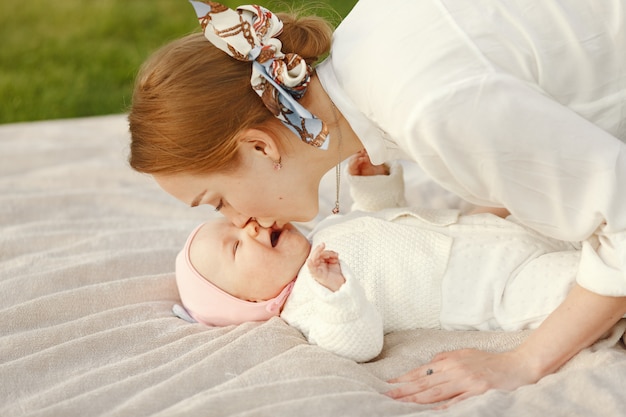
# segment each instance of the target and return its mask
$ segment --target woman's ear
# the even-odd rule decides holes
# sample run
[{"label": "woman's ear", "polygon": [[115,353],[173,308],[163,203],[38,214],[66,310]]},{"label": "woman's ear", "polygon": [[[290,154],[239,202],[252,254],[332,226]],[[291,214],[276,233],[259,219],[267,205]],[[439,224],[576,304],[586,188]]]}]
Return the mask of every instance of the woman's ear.
[{"label": "woman's ear", "polygon": [[273,161],[280,160],[280,154],[277,139],[266,132],[258,129],[254,129],[246,129],[239,134],[239,143],[243,150],[250,151],[257,154],[261,154],[266,157],[268,157]]}]

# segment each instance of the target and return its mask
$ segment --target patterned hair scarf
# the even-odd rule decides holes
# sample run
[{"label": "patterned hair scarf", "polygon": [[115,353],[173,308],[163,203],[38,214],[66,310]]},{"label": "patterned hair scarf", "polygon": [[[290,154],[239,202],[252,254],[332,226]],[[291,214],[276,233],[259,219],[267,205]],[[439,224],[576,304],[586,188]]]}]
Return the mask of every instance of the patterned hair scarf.
[{"label": "patterned hair scarf", "polygon": [[251,85],[270,112],[305,142],[320,149],[328,149],[328,130],[326,125],[312,114],[297,101],[303,96],[309,83],[312,70],[302,57],[293,53],[283,54],[281,50],[282,44],[276,37],[281,33],[283,24],[272,12],[260,6],[254,5],[245,5],[233,10],[219,3],[209,1],[203,2],[191,0],[206,38],[215,46],[239,61],[252,61]]}]

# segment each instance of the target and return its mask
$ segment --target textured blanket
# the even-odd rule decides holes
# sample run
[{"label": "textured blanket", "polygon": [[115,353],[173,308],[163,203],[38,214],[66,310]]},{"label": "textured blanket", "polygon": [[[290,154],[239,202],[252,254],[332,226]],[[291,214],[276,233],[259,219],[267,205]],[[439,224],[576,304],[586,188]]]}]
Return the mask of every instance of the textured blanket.
[{"label": "textured blanket", "polygon": [[[369,363],[357,364],[307,344],[301,334],[277,318],[265,323],[250,323],[235,327],[211,328],[177,319],[170,310],[179,300],[174,281],[174,260],[189,231],[203,219],[215,215],[209,206],[191,209],[159,190],[150,177],[133,172],[127,165],[128,132],[124,114],[104,117],[19,124],[0,126],[0,416],[338,416],[622,416],[626,414],[626,351],[621,340],[622,327],[608,340],[580,353],[557,373],[512,392],[493,390],[440,412],[429,406],[397,402],[381,394],[392,387],[385,381],[429,360],[437,352],[468,346],[500,352],[517,346],[529,333],[454,332],[425,330],[399,332],[386,336],[383,354]],[[335,199],[332,177],[321,185],[322,196]],[[323,201],[322,211],[330,212],[332,201]]]}]

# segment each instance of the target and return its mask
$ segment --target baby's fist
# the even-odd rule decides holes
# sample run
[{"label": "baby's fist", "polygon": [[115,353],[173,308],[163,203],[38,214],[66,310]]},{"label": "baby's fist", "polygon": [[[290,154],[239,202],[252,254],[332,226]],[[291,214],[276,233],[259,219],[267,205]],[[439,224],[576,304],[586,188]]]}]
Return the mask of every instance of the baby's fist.
[{"label": "baby's fist", "polygon": [[342,274],[340,266],[338,254],[335,251],[325,250],[325,245],[322,243],[313,250],[307,262],[307,266],[314,279],[320,284],[334,292],[338,290],[345,282],[345,279]]},{"label": "baby's fist", "polygon": [[355,176],[389,175],[389,169],[386,164],[377,165],[373,165],[365,149],[363,149],[351,157],[348,164],[348,171],[350,175]]}]

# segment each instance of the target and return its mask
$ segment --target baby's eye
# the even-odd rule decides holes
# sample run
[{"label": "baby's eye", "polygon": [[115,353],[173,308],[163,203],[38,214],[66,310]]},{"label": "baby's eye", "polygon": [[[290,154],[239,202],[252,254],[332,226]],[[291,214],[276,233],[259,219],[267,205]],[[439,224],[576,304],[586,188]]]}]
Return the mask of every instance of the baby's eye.
[{"label": "baby's eye", "polygon": [[215,208],[215,212],[219,212],[223,207],[224,205],[223,200],[220,199],[219,203],[218,204]]},{"label": "baby's eye", "polygon": [[239,246],[240,241],[236,241],[233,246],[233,255],[235,255]]}]

